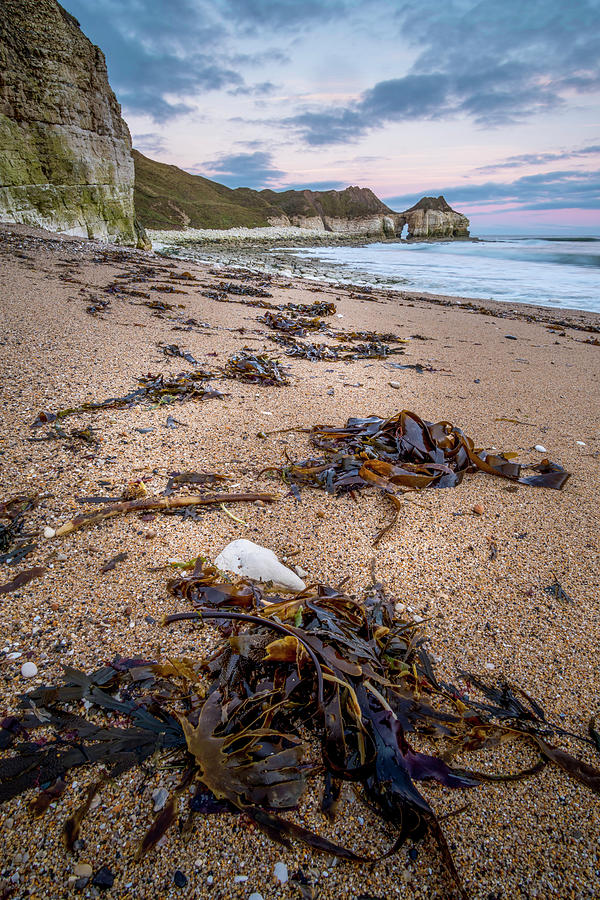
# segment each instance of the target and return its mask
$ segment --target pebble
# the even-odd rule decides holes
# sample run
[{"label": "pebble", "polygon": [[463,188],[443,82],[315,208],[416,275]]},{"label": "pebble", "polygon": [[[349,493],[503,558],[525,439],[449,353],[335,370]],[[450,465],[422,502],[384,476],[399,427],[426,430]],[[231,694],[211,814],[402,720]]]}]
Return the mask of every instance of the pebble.
[{"label": "pebble", "polygon": [[506,339],[513,340],[517,340],[517,337],[513,335],[509,334],[507,334],[504,336]]},{"label": "pebble", "polygon": [[74,868],[74,875],[80,878],[88,878],[92,876],[93,872],[92,866],[87,863],[78,863]]},{"label": "pebble", "polygon": [[389,382],[389,386],[395,389],[400,389],[402,386],[401,382],[393,380]]},{"label": "pebble", "polygon": [[107,866],[102,866],[96,873],[93,878],[92,883],[93,885],[102,889],[106,889],[111,888],[114,882],[115,876]]},{"label": "pebble", "polygon": [[576,444],[579,446],[586,446],[586,443],[582,441],[578,440],[577,439]]},{"label": "pebble", "polygon": [[206,880],[206,881],[208,885],[212,885],[214,882],[214,877],[213,875],[209,875]]},{"label": "pebble", "polygon": [[264,900],[263,895],[257,892],[253,892],[249,897],[248,900]]},{"label": "pebble", "polygon": [[182,888],[188,884],[188,880],[185,874],[180,870],[176,870],[173,877],[173,880],[176,886]]},{"label": "pebble", "polygon": [[239,884],[245,883],[245,882],[249,880],[247,875],[236,875],[234,878],[234,883]]},{"label": "pebble", "polygon": [[43,530],[43,534],[44,538],[49,539],[54,538],[56,534],[56,530],[49,526],[45,526]]},{"label": "pebble", "polygon": [[21,670],[21,675],[25,678],[31,678],[35,677],[38,673],[38,668],[33,662],[27,662],[22,665]]},{"label": "pebble", "polygon": [[288,879],[288,869],[286,864],[282,862],[277,862],[274,867],[273,872],[274,877],[282,884],[287,883]]},{"label": "pebble", "polygon": [[534,449],[539,452],[543,453],[547,452],[546,448],[543,445],[539,444],[537,445],[535,445]]},{"label": "pebble", "polygon": [[483,514],[485,510],[484,506],[482,503],[478,503],[473,506],[472,511],[477,515],[483,515]]},{"label": "pebble", "polygon": [[167,790],[163,787],[159,787],[152,792],[152,799],[154,802],[154,811],[157,812],[163,809],[167,801],[169,794]]},{"label": "pebble", "polygon": [[490,671],[491,671],[495,669],[495,665],[491,663],[486,663],[485,666],[486,669]]}]

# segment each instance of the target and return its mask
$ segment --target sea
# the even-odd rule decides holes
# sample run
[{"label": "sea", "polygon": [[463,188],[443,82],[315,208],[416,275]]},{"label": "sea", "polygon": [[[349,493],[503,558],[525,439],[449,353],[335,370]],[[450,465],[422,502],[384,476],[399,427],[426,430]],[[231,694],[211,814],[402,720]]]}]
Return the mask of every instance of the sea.
[{"label": "sea", "polygon": [[500,301],[600,312],[600,237],[527,237],[511,235],[494,235],[471,241],[391,243],[374,243],[361,246],[341,246],[294,248],[294,257],[319,267],[319,260],[328,267],[330,278],[334,267],[341,279],[355,280],[357,273],[363,274],[363,281],[382,287]]}]

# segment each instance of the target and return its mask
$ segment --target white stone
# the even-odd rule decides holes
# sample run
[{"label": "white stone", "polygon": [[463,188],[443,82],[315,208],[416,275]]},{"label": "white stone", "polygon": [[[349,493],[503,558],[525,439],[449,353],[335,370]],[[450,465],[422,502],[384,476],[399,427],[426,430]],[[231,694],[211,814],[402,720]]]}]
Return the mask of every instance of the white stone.
[{"label": "white stone", "polygon": [[248,879],[248,875],[236,875],[234,878],[234,883],[239,884],[245,883]]},{"label": "white stone", "polygon": [[45,526],[43,530],[43,534],[44,538],[50,539],[55,537],[56,533],[55,529],[54,529],[49,526]]},{"label": "white stone", "polygon": [[263,896],[259,893],[257,892],[253,892],[248,899],[249,900],[264,900]]},{"label": "white stone", "polygon": [[586,443],[582,441],[578,440],[577,442],[576,440],[576,444],[580,446],[586,446]]},{"label": "white stone", "polygon": [[547,452],[546,448],[543,445],[539,444],[537,445],[535,445],[534,449],[539,452],[543,453]]},{"label": "white stone", "polygon": [[400,389],[402,386],[401,382],[393,380],[389,382],[389,386],[395,389]]},{"label": "white stone", "polygon": [[38,673],[38,669],[36,665],[31,662],[27,662],[22,665],[21,670],[21,675],[25,678],[30,678],[35,677]]},{"label": "white stone", "polygon": [[227,545],[215,560],[215,565],[223,571],[233,573],[263,583],[272,583],[274,587],[295,592],[303,591],[306,585],[295,573],[281,563],[273,551],[245,539],[238,539]]},{"label": "white stone", "polygon": [[169,794],[167,790],[163,787],[159,787],[152,792],[152,799],[154,802],[154,810],[155,812],[159,811],[163,809],[167,801]]},{"label": "white stone", "polygon": [[288,869],[286,864],[282,862],[277,862],[274,867],[273,872],[274,877],[282,884],[287,883],[288,879]]}]

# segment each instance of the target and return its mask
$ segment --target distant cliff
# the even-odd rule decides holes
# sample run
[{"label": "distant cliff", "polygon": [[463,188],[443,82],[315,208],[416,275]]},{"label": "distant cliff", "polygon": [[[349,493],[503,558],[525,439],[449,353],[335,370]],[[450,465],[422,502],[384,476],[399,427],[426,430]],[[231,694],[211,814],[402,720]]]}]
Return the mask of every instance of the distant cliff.
[{"label": "distant cliff", "polygon": [[412,207],[399,215],[398,227],[402,228],[404,224],[408,226],[408,239],[429,238],[469,238],[469,221],[467,217],[453,210],[442,195],[438,197],[424,197]]},{"label": "distant cliff", "polygon": [[114,94],[109,86],[104,56],[83,34],[77,21],[54,0],[0,0],[0,221],[38,225],[56,231],[132,245],[144,245],[144,235],[135,227],[133,197],[134,173],[130,135]]},{"label": "distant cliff", "polygon": [[401,236],[406,226],[409,238],[449,238],[468,237],[469,220],[452,210],[443,198],[424,198],[415,206],[403,213],[395,213],[369,189],[352,186],[340,191],[291,190],[282,192],[270,190],[257,191],[247,188],[232,189],[198,175],[192,175],[174,166],[156,162],[134,150],[135,172],[135,205],[137,215],[144,226],[156,229],[258,227],[273,225],[297,227],[352,236],[391,237]]}]

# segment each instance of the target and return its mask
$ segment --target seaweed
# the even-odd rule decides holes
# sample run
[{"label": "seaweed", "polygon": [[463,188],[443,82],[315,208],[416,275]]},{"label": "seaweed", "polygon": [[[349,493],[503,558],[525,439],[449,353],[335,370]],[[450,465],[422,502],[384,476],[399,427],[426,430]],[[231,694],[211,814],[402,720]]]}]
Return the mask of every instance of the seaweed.
[{"label": "seaweed", "polygon": [[317,425],[311,429],[311,444],[325,453],[321,457],[290,462],[282,467],[267,467],[264,471],[277,471],[286,484],[317,487],[337,495],[376,486],[392,501],[395,508],[395,518],[375,537],[376,544],[396,522],[401,506],[399,497],[403,492],[432,488],[447,488],[459,485],[465,474],[480,471],[522,484],[558,489],[562,488],[570,476],[561,466],[546,459],[531,468],[537,474],[523,475],[521,465],[502,453],[491,454],[475,447],[473,440],[458,427],[447,421],[434,423],[423,420],[414,412],[403,410],[387,419],[376,416],[348,419],[344,427]]},{"label": "seaweed", "polygon": [[326,324],[318,317],[309,318],[305,316],[286,316],[276,312],[266,312],[263,316],[259,316],[257,321],[267,325],[270,329],[281,331],[287,334],[305,336],[308,331],[322,331],[327,328]]},{"label": "seaweed", "polygon": [[224,369],[225,377],[251,383],[260,383],[266,385],[288,385],[289,381],[285,373],[281,370],[278,360],[273,359],[264,354],[260,355],[255,354],[245,349],[236,352],[230,356]]},{"label": "seaweed", "polygon": [[146,402],[163,404],[178,401],[214,399],[223,399],[224,395],[214,388],[205,387],[202,383],[214,377],[213,373],[201,369],[193,372],[181,373],[170,378],[162,374],[139,376],[137,380],[140,386],[124,396],[97,401],[85,402],[77,406],[63,409],[56,412],[41,412],[31,426],[38,427],[60,421],[69,416],[87,412],[97,412],[109,409],[129,408],[137,404]]},{"label": "seaweed", "polygon": [[33,580],[42,576],[46,571],[45,567],[37,566],[30,569],[22,571],[15,576],[10,582],[0,585],[0,594],[4,594],[13,592],[25,586]]},{"label": "seaweed", "polygon": [[157,346],[161,349],[164,355],[168,357],[177,357],[185,359],[188,362],[193,365],[199,365],[199,364],[190,351],[184,351],[176,344],[163,344],[159,343]]},{"label": "seaweed", "polygon": [[[35,547],[27,542],[31,536],[23,531],[27,514],[37,506],[38,500],[37,495],[17,495],[0,503],[0,563],[10,563],[18,562]],[[6,524],[1,520],[8,520]]]},{"label": "seaweed", "polygon": [[283,346],[286,354],[295,358],[301,358],[313,361],[322,360],[329,361],[367,359],[382,359],[394,354],[402,354],[405,349],[391,347],[386,343],[379,340],[375,340],[365,343],[358,343],[354,345],[331,346],[298,340],[288,334],[275,334],[269,336],[269,339]]},{"label": "seaweed", "polygon": [[[11,755],[0,760],[0,804],[42,783],[52,801],[61,796],[66,773],[81,766],[106,768],[111,779],[143,766],[155,754],[168,754],[170,768],[182,771],[179,784],[140,842],[138,857],[154,848],[177,817],[176,795],[190,788],[189,816],[237,811],[274,840],[287,845],[299,840],[312,849],[364,865],[388,858],[406,843],[433,837],[450,879],[446,896],[464,892],[442,828],[442,821],[418,788],[419,782],[432,779],[448,790],[475,790],[483,781],[511,781],[531,777],[550,764],[589,789],[600,794],[600,771],[550,742],[571,734],[553,723],[535,700],[508,682],[490,683],[464,672],[469,694],[453,684],[439,684],[419,626],[403,619],[381,583],[376,581],[360,598],[323,583],[313,584],[296,596],[270,595],[268,602],[261,587],[249,581],[223,582],[221,572],[199,560],[191,573],[169,583],[172,595],[193,602],[195,609],[165,616],[166,627],[185,622],[216,625],[221,640],[207,658],[118,659],[89,674],[67,667],[63,683],[37,688],[22,696],[23,714],[1,723]],[[324,809],[330,817],[344,813],[344,783],[351,783],[356,794],[381,819],[382,835],[393,831],[387,852],[365,852],[337,843],[287,818],[285,812],[297,808],[309,785],[322,779]],[[502,774],[469,772],[450,763],[456,754],[503,747],[507,740],[519,740],[537,752],[537,762],[524,770]],[[83,803],[65,823],[66,846],[72,850],[91,802],[104,777],[90,786]],[[47,738],[31,743],[29,732],[43,723]],[[33,812],[42,811],[49,797],[43,794],[34,799]],[[593,748],[595,730],[577,739]],[[416,748],[415,743],[430,745],[432,753]]]}]

